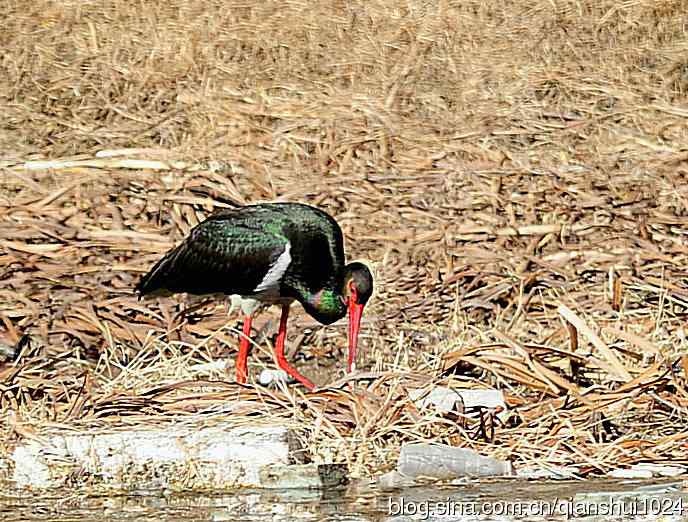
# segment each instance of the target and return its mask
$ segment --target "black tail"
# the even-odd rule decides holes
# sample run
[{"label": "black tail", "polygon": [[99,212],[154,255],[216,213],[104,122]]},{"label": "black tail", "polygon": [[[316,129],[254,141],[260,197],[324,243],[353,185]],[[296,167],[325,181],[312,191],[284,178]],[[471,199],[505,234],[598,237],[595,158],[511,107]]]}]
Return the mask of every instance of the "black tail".
[{"label": "black tail", "polygon": [[145,296],[155,297],[160,296],[169,296],[175,292],[170,289],[175,287],[176,273],[175,266],[181,245],[170,251],[154,265],[148,273],[142,277],[135,287],[135,290],[138,296],[140,300]]}]

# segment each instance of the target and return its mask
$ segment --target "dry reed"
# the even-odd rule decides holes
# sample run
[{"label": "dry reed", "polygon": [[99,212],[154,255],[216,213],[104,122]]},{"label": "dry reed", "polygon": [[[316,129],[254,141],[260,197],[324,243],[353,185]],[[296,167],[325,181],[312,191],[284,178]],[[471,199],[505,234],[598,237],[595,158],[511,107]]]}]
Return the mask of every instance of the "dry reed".
[{"label": "dry reed", "polygon": [[[0,350],[0,407],[4,448],[56,426],[104,426],[162,422],[182,416],[228,412],[240,423],[271,417],[291,422],[304,438],[311,458],[347,462],[354,473],[369,474],[387,468],[404,441],[435,440],[461,445],[526,464],[560,465],[583,477],[640,462],[685,461],[687,433],[688,197],[685,1],[616,1],[408,2],[191,2],[179,0],[141,4],[117,1],[101,5],[75,1],[5,2],[0,61]],[[371,371],[349,386],[315,392],[237,387],[228,378],[222,361],[234,353],[238,319],[212,300],[187,306],[181,298],[141,304],[131,292],[136,280],[160,255],[214,209],[236,203],[277,199],[315,203],[335,215],[345,231],[349,256],[370,259],[376,270],[377,292],[365,318],[361,366]],[[416,409],[407,391],[440,383],[461,387],[494,386],[504,390],[512,416],[485,441],[476,422]],[[341,378],[345,331],[339,326],[324,328],[298,312],[291,325],[292,359],[307,373],[321,373],[322,384]],[[269,335],[261,335],[252,361],[270,367]],[[271,334],[275,315],[268,312],[260,331]]]}]

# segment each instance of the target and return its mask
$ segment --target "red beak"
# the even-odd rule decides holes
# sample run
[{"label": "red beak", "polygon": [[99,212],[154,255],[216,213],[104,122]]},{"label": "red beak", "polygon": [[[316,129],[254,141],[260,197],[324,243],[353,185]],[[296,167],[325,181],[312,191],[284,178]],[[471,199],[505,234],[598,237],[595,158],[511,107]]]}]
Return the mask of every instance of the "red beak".
[{"label": "red beak", "polygon": [[348,331],[349,347],[348,372],[351,373],[355,368],[355,363],[357,351],[357,342],[364,305],[356,302],[356,297],[354,293],[349,299],[349,327]]}]

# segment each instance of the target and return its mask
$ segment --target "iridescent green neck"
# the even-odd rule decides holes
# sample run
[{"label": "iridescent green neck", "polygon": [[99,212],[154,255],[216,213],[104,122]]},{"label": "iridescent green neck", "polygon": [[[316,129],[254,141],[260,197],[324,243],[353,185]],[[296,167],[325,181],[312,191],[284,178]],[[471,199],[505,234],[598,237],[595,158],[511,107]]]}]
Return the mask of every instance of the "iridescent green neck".
[{"label": "iridescent green neck", "polygon": [[346,305],[341,297],[339,293],[329,288],[325,288],[313,293],[309,293],[303,296],[304,300],[300,300],[307,312],[320,322],[325,324],[329,324],[345,316],[347,311]]}]

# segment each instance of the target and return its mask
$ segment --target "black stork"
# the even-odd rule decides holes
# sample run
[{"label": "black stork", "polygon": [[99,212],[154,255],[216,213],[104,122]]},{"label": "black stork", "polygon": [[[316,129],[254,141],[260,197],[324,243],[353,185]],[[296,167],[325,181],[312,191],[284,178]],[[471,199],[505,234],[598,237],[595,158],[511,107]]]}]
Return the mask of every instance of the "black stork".
[{"label": "black stork", "polygon": [[279,304],[283,308],[275,348],[278,365],[311,391],[315,386],[287,362],[284,352],[289,307],[294,300],[299,301],[307,312],[320,323],[329,324],[349,314],[348,340],[349,344],[348,371],[352,371],[355,366],[358,336],[363,309],[373,292],[373,278],[365,264],[355,262],[344,265],[343,233],[334,218],[320,209],[304,204],[283,202],[258,204],[218,211],[193,228],[185,239],[161,258],[136,286],[139,295],[164,296],[182,292],[199,295],[219,293],[239,297],[244,315],[243,332],[236,364],[236,381],[246,383],[252,316],[260,303]]}]

